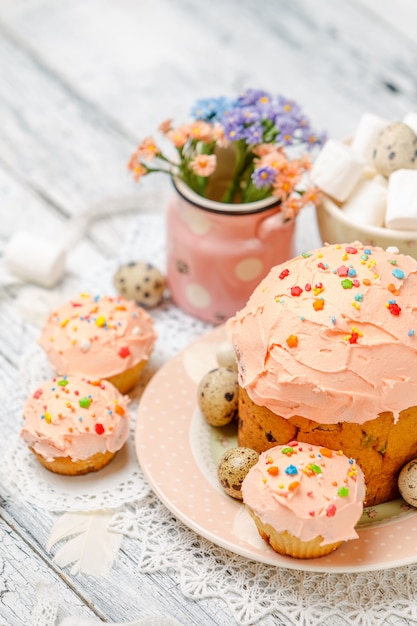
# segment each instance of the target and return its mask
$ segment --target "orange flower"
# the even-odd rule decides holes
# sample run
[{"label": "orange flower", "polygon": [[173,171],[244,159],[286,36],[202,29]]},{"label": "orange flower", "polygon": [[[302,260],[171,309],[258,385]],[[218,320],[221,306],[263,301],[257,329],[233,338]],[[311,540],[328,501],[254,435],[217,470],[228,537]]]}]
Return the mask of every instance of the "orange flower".
[{"label": "orange flower", "polygon": [[189,138],[190,135],[188,125],[183,125],[175,129],[172,129],[167,132],[166,136],[173,144],[177,149],[183,147]]},{"label": "orange flower", "polygon": [[147,173],[147,169],[140,163],[138,159],[138,155],[137,151],[133,153],[127,165],[128,169],[132,171],[135,182],[139,181],[139,179]]},{"label": "orange flower", "polygon": [[230,145],[230,141],[225,137],[224,128],[218,123],[216,123],[213,128],[212,136],[216,143],[220,148],[225,148],[229,146]]},{"label": "orange flower", "polygon": [[158,129],[158,130],[164,134],[165,134],[172,129],[172,118],[169,118],[161,123]]},{"label": "orange flower", "polygon": [[152,160],[156,156],[157,156],[161,153],[155,142],[152,137],[146,137],[142,142],[137,149],[136,153],[138,158],[146,160]]},{"label": "orange flower", "polygon": [[215,155],[198,154],[190,163],[190,167],[194,173],[200,176],[207,177],[211,175],[215,171],[217,163],[217,160]]},{"label": "orange flower", "polygon": [[304,206],[310,202],[317,206],[320,202],[322,197],[322,193],[317,187],[313,187],[306,190],[302,198]]},{"label": "orange flower", "polygon": [[277,171],[281,171],[287,167],[288,161],[284,154],[278,150],[273,150],[265,154],[258,160],[257,167],[263,166],[267,166],[271,167]]},{"label": "orange flower", "polygon": [[129,161],[127,165],[128,169],[133,171],[134,169],[138,164],[138,156],[136,150],[131,156]]},{"label": "orange flower", "polygon": [[273,189],[272,193],[283,201],[289,196],[293,188],[292,182],[283,174],[278,174],[275,180],[273,185]]},{"label": "orange flower", "polygon": [[254,147],[253,152],[256,156],[262,157],[273,152],[279,152],[283,153],[281,149],[276,147],[274,144],[262,143]]},{"label": "orange flower", "polygon": [[147,174],[147,170],[142,164],[138,163],[132,168],[131,168],[133,172],[133,177],[136,183],[137,182],[138,182],[140,178]]},{"label": "orange flower", "polygon": [[302,198],[298,197],[289,197],[285,202],[282,208],[282,211],[284,215],[285,219],[292,219],[296,217],[300,211],[303,206]]},{"label": "orange flower", "polygon": [[292,188],[301,180],[302,173],[300,165],[298,161],[289,162],[285,168],[285,175],[287,179],[291,182]]},{"label": "orange flower", "polygon": [[304,171],[309,171],[311,168],[311,161],[309,156],[304,154],[304,155],[301,156],[300,160],[300,164]]},{"label": "orange flower", "polygon": [[194,139],[200,141],[208,142],[212,141],[212,126],[206,122],[198,120],[190,125],[190,136]]}]

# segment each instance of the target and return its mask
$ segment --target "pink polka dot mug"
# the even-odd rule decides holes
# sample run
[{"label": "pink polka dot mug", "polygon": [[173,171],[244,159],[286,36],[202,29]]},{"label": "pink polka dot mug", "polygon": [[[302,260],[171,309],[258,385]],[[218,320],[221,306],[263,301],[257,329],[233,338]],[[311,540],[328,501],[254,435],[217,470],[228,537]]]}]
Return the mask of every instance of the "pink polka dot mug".
[{"label": "pink polka dot mug", "polygon": [[196,317],[215,324],[223,322],[244,306],[251,293],[272,266],[283,262],[293,256],[294,220],[284,222],[276,197],[246,204],[226,204],[210,200],[198,195],[180,181],[175,181],[175,192],[167,209],[167,277],[172,299],[180,308]]}]

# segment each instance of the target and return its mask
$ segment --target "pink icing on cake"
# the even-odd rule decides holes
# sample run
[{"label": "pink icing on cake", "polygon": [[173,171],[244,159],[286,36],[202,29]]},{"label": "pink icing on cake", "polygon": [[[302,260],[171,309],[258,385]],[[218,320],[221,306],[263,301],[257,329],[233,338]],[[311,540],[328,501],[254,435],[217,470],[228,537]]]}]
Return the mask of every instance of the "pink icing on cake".
[{"label": "pink icing on cake", "polygon": [[336,452],[317,446],[292,442],[285,446],[277,446],[261,454],[258,463],[250,469],[242,484],[243,501],[263,523],[271,526],[278,532],[288,531],[302,541],[309,541],[319,536],[323,537],[322,545],[353,539],[358,537],[355,527],[362,513],[365,490],[363,473],[353,460],[349,459],[340,452]]},{"label": "pink icing on cake", "polygon": [[40,386],[27,401],[23,411],[24,425],[20,434],[26,444],[46,460],[51,461],[58,457],[69,457],[74,461],[87,459],[99,452],[117,452],[125,443],[129,434],[130,416],[127,410],[128,397],[121,395],[111,383],[104,381],[94,384],[80,377],[69,377],[55,379]]},{"label": "pink icing on cake", "polygon": [[156,334],[152,319],[144,309],[120,296],[116,297],[105,296],[93,297],[87,293],[80,296],[63,305],[51,314],[40,335],[39,343],[44,349],[53,368],[59,374],[77,374],[91,377],[96,379],[107,378],[125,371],[142,361],[148,359],[156,339]]},{"label": "pink icing on cake", "polygon": [[409,256],[354,242],[346,245],[329,245],[275,267],[257,287],[244,308],[228,321],[227,330],[236,352],[239,368],[239,381],[254,402],[285,418],[297,415],[322,423],[336,423],[340,421],[362,423],[385,411],[392,411],[396,418],[401,409],[417,405],[417,261]]}]

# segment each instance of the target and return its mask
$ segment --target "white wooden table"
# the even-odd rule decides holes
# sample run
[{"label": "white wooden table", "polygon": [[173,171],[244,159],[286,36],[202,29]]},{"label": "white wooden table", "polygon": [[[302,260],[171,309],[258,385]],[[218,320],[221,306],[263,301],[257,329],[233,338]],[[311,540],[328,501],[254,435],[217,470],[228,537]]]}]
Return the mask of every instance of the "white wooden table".
[{"label": "white wooden table", "polygon": [[[67,222],[92,205],[121,211],[95,221],[71,254],[69,271],[73,280],[95,270],[109,258],[115,258],[140,211],[163,214],[170,191],[169,181],[156,177],[136,186],[127,174],[125,164],[137,141],[153,132],[161,121],[169,117],[182,122],[196,98],[232,94],[246,87],[258,87],[295,98],[302,105],[316,128],[324,129],[338,139],[351,133],[363,111],[373,112],[395,122],[417,107],[417,6],[413,0],[397,0],[393,6],[388,0],[317,0],[313,3],[306,0],[215,0],[211,2],[171,0],[0,0],[0,254],[14,231],[30,228],[33,232],[53,237],[61,236]],[[135,541],[126,541],[116,565],[104,581],[85,576],[74,577],[57,566],[43,547],[48,533],[48,513],[43,517],[32,507],[8,501],[2,505],[0,485],[0,619],[11,626],[30,625],[39,579],[58,586],[60,597],[60,617],[78,615],[104,621],[124,621],[160,613],[174,616],[185,625],[214,626],[235,624],[226,608],[211,600],[196,602],[184,598],[172,573],[142,574],[135,570]],[[0,328],[0,400],[16,379],[18,361],[25,342],[18,311],[12,328]],[[297,251],[320,244],[314,214],[308,211],[298,220]],[[15,305],[21,288],[9,287],[1,293],[0,307]],[[8,416],[0,413],[0,422],[6,437]]]}]

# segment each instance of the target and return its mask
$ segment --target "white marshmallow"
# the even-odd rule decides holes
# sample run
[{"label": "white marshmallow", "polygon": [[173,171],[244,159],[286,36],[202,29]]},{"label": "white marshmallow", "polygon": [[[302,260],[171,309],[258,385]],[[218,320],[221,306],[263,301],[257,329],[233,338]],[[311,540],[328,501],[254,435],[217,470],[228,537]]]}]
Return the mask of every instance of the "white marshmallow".
[{"label": "white marshmallow", "polygon": [[417,135],[417,112],[411,112],[404,117],[403,122],[403,123],[407,124]]},{"label": "white marshmallow", "polygon": [[66,259],[66,253],[64,247],[59,245],[52,240],[46,240],[31,233],[22,231],[17,233],[11,238],[6,247],[4,254],[4,260],[6,265],[10,272],[26,281],[35,283],[48,288],[54,286],[64,275]]},{"label": "white marshmallow", "polygon": [[388,126],[389,122],[386,120],[376,115],[369,113],[364,113],[361,117],[355,131],[351,145],[352,149],[367,162],[371,162],[373,157],[373,152],[378,138],[381,132]]},{"label": "white marshmallow", "polygon": [[390,177],[388,184],[387,207],[385,221],[386,228],[410,230],[417,230],[417,170],[400,169],[393,172]]},{"label": "white marshmallow", "polygon": [[345,201],[354,188],[360,177],[366,162],[360,157],[346,144],[330,139],[324,145],[317,157],[312,168],[310,176],[314,184],[331,197],[341,202]]},{"label": "white marshmallow", "polygon": [[387,199],[387,190],[382,186],[372,181],[365,180],[359,183],[342,208],[344,214],[355,223],[360,224],[378,226],[383,226],[384,222]]}]

